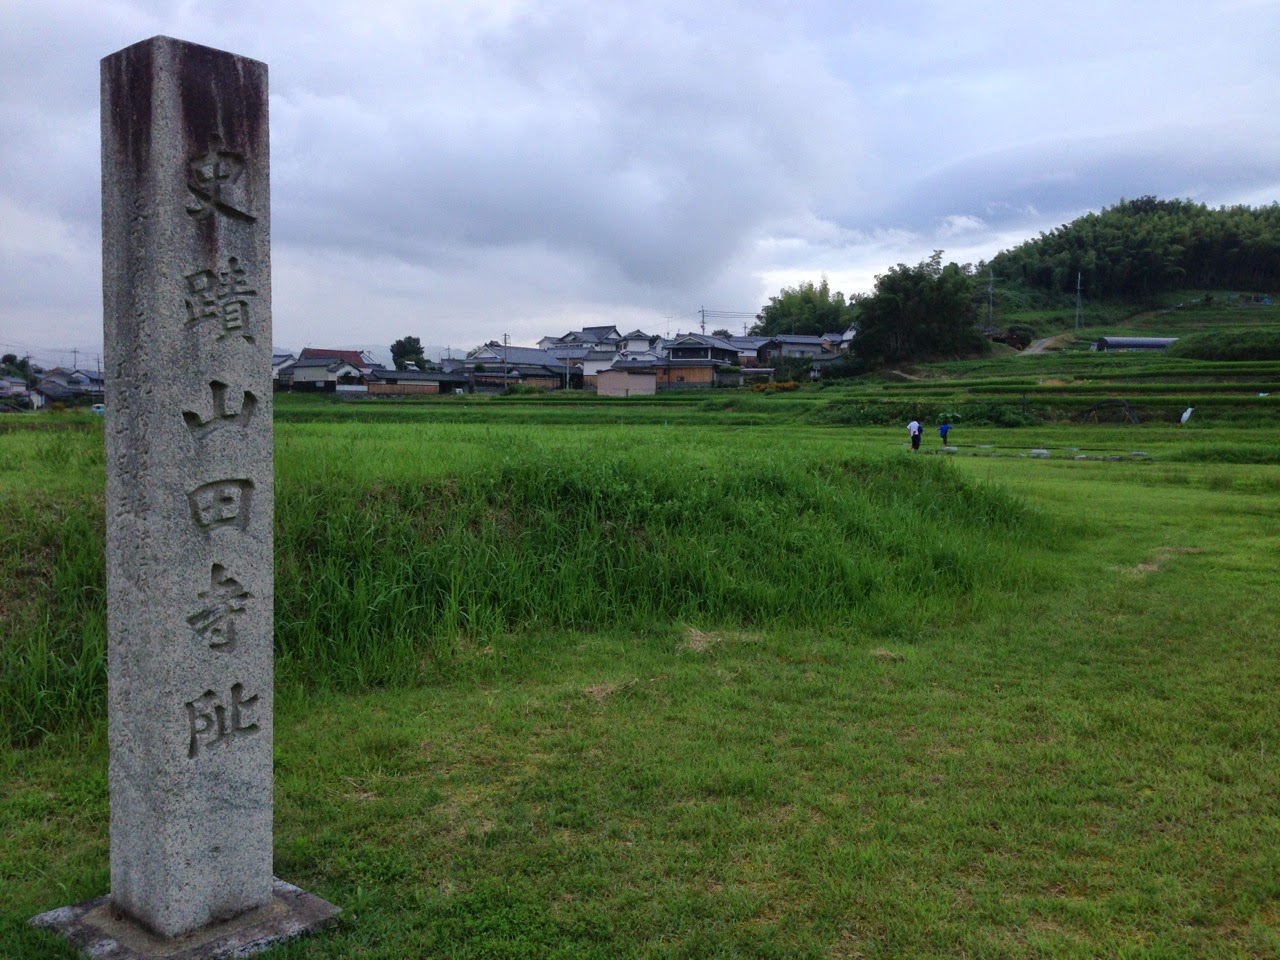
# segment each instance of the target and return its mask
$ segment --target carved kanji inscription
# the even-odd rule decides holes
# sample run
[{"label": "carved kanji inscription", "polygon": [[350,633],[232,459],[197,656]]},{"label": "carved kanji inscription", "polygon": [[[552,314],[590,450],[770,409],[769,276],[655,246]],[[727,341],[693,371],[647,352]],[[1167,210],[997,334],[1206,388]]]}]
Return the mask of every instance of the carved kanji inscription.
[{"label": "carved kanji inscription", "polygon": [[236,621],[245,613],[245,603],[253,597],[238,581],[228,575],[224,565],[215,563],[211,566],[210,587],[197,595],[204,603],[204,607],[187,617],[187,621],[197,635],[207,642],[210,649],[223,651],[227,653],[234,652],[237,644]]},{"label": "carved kanji inscription", "polygon": [[[224,427],[246,427],[253,415],[258,403],[257,398],[249,391],[233,391],[228,384],[215,380],[210,383],[212,402],[212,415],[206,418],[199,412],[185,409],[182,414],[184,421],[194,439],[202,440],[210,434]],[[238,409],[228,402],[230,398],[234,398],[239,395]]]},{"label": "carved kanji inscription", "polygon": [[204,531],[220,527],[245,528],[249,521],[253,484],[251,480],[238,478],[213,481],[199,486],[187,495],[196,524]]},{"label": "carved kanji inscription", "polygon": [[237,683],[232,685],[230,699],[226,700],[213,690],[206,690],[200,697],[187,702],[184,706],[188,721],[189,737],[188,742],[188,759],[196,759],[200,753],[228,743],[234,739],[259,733],[260,727],[257,722],[247,722],[246,711],[251,710],[259,699],[258,695],[244,696],[244,685]]},{"label": "carved kanji inscription", "polygon": [[248,198],[247,166],[243,154],[222,149],[222,141],[214,136],[208,151],[188,162],[188,187],[191,197],[186,209],[193,219],[201,220],[217,215],[252,223],[256,218],[250,210]]}]

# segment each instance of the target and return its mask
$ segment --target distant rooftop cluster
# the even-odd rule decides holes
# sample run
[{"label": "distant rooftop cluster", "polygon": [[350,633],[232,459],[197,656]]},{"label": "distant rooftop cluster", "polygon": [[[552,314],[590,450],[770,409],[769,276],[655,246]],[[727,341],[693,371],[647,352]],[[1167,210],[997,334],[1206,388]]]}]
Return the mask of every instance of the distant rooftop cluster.
[{"label": "distant rooftop cluster", "polygon": [[273,355],[273,376],[278,390],[343,392],[369,395],[498,392],[517,384],[546,390],[583,389],[610,396],[628,396],[674,389],[695,389],[772,378],[778,360],[804,359],[817,369],[847,352],[855,329],[819,335],[721,336],[683,332],[667,338],[637,329],[624,334],[613,325],[588,327],[540,339],[534,347],[491,341],[472,351],[464,358],[399,370],[374,362],[367,353],[351,350],[306,348],[296,355],[286,352]]}]

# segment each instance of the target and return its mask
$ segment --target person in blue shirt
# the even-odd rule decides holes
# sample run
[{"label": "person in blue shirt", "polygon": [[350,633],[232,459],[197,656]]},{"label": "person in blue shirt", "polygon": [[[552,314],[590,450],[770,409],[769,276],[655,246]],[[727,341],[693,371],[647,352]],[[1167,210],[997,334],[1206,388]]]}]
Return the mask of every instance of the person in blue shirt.
[{"label": "person in blue shirt", "polygon": [[939,427],[940,436],[944,447],[948,445],[948,435],[951,429],[951,424],[943,422]]}]

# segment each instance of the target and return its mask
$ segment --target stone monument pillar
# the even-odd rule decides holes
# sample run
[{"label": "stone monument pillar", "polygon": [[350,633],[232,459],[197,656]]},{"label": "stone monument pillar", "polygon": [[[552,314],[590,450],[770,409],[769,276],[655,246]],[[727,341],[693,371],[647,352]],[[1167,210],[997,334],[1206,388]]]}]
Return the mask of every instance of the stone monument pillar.
[{"label": "stone monument pillar", "polygon": [[271,265],[267,68],[264,63],[165,37],[155,37],[108,56],[101,65],[104,322],[105,333],[111,893],[104,915],[157,939],[196,938],[291,915],[286,925],[294,934],[334,916],[335,908],[273,879],[273,514]]}]

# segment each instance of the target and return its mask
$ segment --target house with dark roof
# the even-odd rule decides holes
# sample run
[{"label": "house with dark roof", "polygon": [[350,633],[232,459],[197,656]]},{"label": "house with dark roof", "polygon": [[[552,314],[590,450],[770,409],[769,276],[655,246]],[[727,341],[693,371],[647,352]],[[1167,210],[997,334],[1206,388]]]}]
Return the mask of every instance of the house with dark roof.
[{"label": "house with dark roof", "polygon": [[593,345],[575,343],[573,344],[554,344],[549,347],[545,348],[545,352],[559,362],[564,363],[580,365],[586,357],[596,349]]},{"label": "house with dark roof", "polygon": [[623,336],[619,344],[619,352],[635,354],[650,352],[662,352],[663,340],[661,336],[647,334],[638,329]]},{"label": "house with dark roof", "polygon": [[297,361],[282,370],[278,382],[293,391],[320,392],[339,392],[341,387],[363,387],[365,374],[360,369],[346,361],[322,357],[300,357]]},{"label": "house with dark roof", "polygon": [[469,390],[468,376],[463,371],[447,372],[441,369],[429,370],[406,369],[402,370],[378,368],[365,375],[367,390],[369,396],[404,396],[445,394]]},{"label": "house with dark roof", "polygon": [[560,337],[544,337],[538,343],[539,349],[549,349],[558,345],[569,345],[578,344],[597,347],[616,346],[623,338],[614,325],[604,326],[587,327],[577,331],[571,331]]},{"label": "house with dark roof", "polygon": [[739,363],[744,367],[760,367],[767,366],[770,360],[771,353],[775,345],[773,338],[762,336],[733,336],[726,339],[738,351]]},{"label": "house with dark roof", "polygon": [[45,372],[38,381],[32,392],[34,406],[42,406],[46,403],[58,402],[69,405],[101,402],[105,394],[105,378],[101,372],[57,367]]},{"label": "house with dark roof", "polygon": [[38,409],[50,404],[59,403],[70,405],[75,402],[77,395],[68,387],[53,379],[46,378],[41,380],[30,392],[33,408]]},{"label": "house with dark roof", "polygon": [[[647,357],[642,359],[619,359],[612,366],[598,374],[596,380],[597,393],[604,396],[631,396],[678,389],[693,389],[741,385],[742,375],[736,365],[720,357],[692,356]],[[681,351],[693,354],[697,348],[691,344],[686,344]],[[706,345],[703,352],[711,352],[716,349]]]},{"label": "house with dark roof", "polygon": [[468,378],[469,388],[477,392],[495,392],[513,384],[520,384],[548,389],[559,389],[581,386],[581,369],[562,361],[552,351],[535,348],[506,345],[491,341],[470,354],[462,364]]},{"label": "house with dark roof", "polygon": [[273,392],[287,389],[289,385],[288,369],[298,360],[297,356],[290,352],[273,353],[272,360],[272,374]]},{"label": "house with dark roof", "polygon": [[722,365],[737,365],[740,361],[739,351],[731,342],[722,338],[709,335],[688,333],[690,334],[677,334],[675,338],[666,344],[666,353],[670,360],[706,360]]},{"label": "house with dark roof", "polygon": [[781,334],[773,338],[776,344],[776,351],[775,356],[790,358],[818,358],[829,352],[822,336]]},{"label": "house with dark roof", "polygon": [[538,348],[505,345],[496,341],[490,341],[469,354],[463,364],[467,369],[474,370],[477,365],[489,366],[495,364],[515,364],[563,366],[550,351]]},{"label": "house with dark roof", "polygon": [[355,350],[312,348],[303,348],[299,356],[298,361],[327,359],[331,361],[340,361],[349,364],[362,373],[378,366],[368,354]]},{"label": "house with dark roof", "polygon": [[514,385],[528,386],[546,390],[568,389],[582,386],[581,371],[577,368],[556,364],[537,364],[512,363],[478,367],[468,375],[468,391],[480,393],[499,393]]}]

